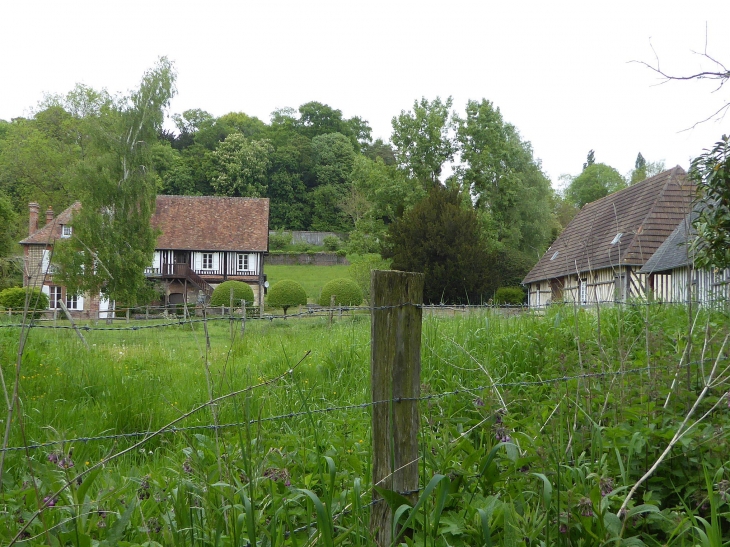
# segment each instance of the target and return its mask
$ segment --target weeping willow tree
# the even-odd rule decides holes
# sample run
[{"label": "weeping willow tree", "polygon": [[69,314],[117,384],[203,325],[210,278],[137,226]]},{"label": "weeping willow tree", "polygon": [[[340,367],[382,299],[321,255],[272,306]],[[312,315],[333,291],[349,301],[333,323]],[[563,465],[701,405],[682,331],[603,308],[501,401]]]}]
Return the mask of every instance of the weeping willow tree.
[{"label": "weeping willow tree", "polygon": [[157,192],[157,177],[151,167],[151,148],[163,123],[165,111],[175,93],[175,70],[169,59],[161,58],[156,65],[145,73],[138,89],[127,96],[107,98],[93,113],[86,116],[90,152],[78,166],[74,192],[82,204],[81,210],[75,213],[72,223],[72,238],[58,241],[54,253],[54,261],[58,267],[57,279],[66,286],[69,293],[101,293],[111,299],[133,304],[145,287],[144,268],[151,263],[157,235],[150,224]]}]

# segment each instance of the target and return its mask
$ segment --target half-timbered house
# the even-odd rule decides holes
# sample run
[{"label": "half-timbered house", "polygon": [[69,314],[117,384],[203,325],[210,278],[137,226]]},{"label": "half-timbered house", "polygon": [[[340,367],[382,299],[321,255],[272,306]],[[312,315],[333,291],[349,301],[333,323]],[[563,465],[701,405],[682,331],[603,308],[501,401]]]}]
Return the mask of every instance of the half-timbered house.
[{"label": "half-timbered house", "polygon": [[665,290],[655,284],[667,281],[639,271],[690,210],[695,187],[687,178],[684,170],[678,166],[584,206],[540,259],[522,282],[528,289],[528,302],[530,307],[539,308],[554,302],[569,302],[584,305],[606,302],[622,302],[632,298],[644,298],[648,290]]},{"label": "half-timbered house", "polygon": [[[265,279],[264,270],[264,256],[268,251],[269,199],[201,196],[158,196],[151,224],[159,232],[152,264],[145,271],[146,277],[159,280],[164,288],[165,304],[197,303],[206,301],[217,284],[227,280],[238,280],[249,284],[253,290],[257,304],[263,304]],[[58,307],[62,301],[74,315],[103,318],[113,304],[98,296],[68,294],[63,285],[56,283],[53,278],[52,251],[55,240],[73,236],[72,215],[81,208],[81,203],[77,202],[56,217],[50,207],[47,212],[45,226],[38,228],[39,204],[29,204],[29,236],[20,242],[24,249],[24,286],[38,287],[49,296],[50,308]]]},{"label": "half-timbered house", "polygon": [[249,284],[253,290],[257,304],[263,304],[264,290],[264,256],[268,251],[269,199],[208,196],[162,196],[157,196],[156,209],[150,222],[159,232],[152,265],[145,272],[148,277],[160,279],[164,284],[166,302],[172,304],[201,302],[211,294],[214,286],[226,280],[238,280]]},{"label": "half-timbered house", "polygon": [[701,269],[695,267],[694,248],[691,244],[696,236],[692,223],[703,206],[699,203],[692,212],[679,222],[674,230],[641,269],[640,273],[654,280],[654,298],[663,302],[684,304],[696,302],[704,306],[727,305],[730,300],[730,269],[707,268]]}]

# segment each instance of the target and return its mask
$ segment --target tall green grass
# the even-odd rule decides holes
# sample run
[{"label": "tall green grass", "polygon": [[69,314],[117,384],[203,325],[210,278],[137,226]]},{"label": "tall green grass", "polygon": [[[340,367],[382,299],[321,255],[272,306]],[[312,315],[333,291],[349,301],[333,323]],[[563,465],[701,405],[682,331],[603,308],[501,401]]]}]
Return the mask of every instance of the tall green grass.
[{"label": "tall green grass", "polygon": [[[10,446],[156,430],[209,399],[277,378],[274,382],[217,403],[217,422],[244,424],[214,432],[211,411],[204,408],[177,425],[177,432],[160,435],[74,482],[74,476],[143,438],[108,438],[8,452],[1,496],[0,539],[6,545],[50,495],[68,480],[73,484],[27,528],[31,544],[90,545],[97,541],[176,545],[373,545],[368,525],[371,473],[369,394],[370,325],[367,316],[344,317],[331,327],[325,319],[248,321],[244,336],[226,320],[209,322],[210,350],[200,323],[136,331],[87,331],[88,352],[71,330],[32,330],[22,363],[20,419],[12,425]],[[627,544],[668,545],[721,544],[730,540],[727,480],[729,419],[725,384],[718,385],[700,405],[698,416],[711,411],[676,447],[621,515],[618,511],[628,490],[658,457],[697,396],[704,380],[699,358],[716,358],[729,325],[724,314],[703,312],[689,337],[687,309],[668,307],[626,306],[595,311],[556,306],[544,314],[503,315],[493,310],[456,317],[424,317],[422,371],[421,485],[418,503],[412,508],[391,497],[399,522],[412,530],[400,540],[412,545],[574,545]],[[18,330],[0,327],[0,362],[7,387],[12,385]],[[666,396],[675,377],[679,379],[665,409]],[[686,350],[688,367],[677,366]],[[306,352],[310,355],[289,374]]]}]

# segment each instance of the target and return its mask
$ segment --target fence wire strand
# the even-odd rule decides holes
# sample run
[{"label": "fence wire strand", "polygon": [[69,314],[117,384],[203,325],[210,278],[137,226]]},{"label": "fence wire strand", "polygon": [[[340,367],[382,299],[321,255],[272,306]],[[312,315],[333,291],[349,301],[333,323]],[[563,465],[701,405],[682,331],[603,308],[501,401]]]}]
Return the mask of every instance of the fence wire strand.
[{"label": "fence wire strand", "polygon": [[[296,418],[312,414],[324,414],[361,409],[365,409],[382,404],[409,402],[413,401],[422,402],[463,394],[468,394],[472,395],[495,388],[511,388],[545,386],[566,382],[581,380],[625,376],[646,373],[654,371],[673,369],[678,370],[700,364],[699,360],[677,366],[676,364],[635,368],[615,371],[588,373],[571,376],[562,376],[549,379],[492,383],[471,388],[463,388],[450,391],[425,395],[418,397],[404,397],[354,404],[328,407],[292,412],[250,420],[246,422],[235,422],[217,425],[209,424],[180,427],[171,427],[161,432],[165,434],[208,430],[213,431]],[[0,452],[8,452],[39,449],[59,445],[144,437],[150,434],[150,430],[135,432],[70,438],[26,445],[0,448]],[[723,362],[730,358],[722,358]]]}]

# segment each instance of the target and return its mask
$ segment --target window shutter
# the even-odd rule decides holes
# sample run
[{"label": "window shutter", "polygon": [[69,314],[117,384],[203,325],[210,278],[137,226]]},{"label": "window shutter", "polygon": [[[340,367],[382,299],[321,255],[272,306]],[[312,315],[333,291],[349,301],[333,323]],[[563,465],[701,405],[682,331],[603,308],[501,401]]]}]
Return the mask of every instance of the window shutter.
[{"label": "window shutter", "polygon": [[42,251],[42,261],[40,274],[43,275],[47,273],[49,268],[50,262],[50,250],[46,250],[48,249]]},{"label": "window shutter", "polygon": [[77,305],[76,309],[79,310],[83,310],[84,308],[84,297],[81,295],[80,294],[77,298]]},{"label": "window shutter", "polygon": [[212,269],[217,270],[219,269],[220,265],[220,253],[213,253],[212,259]]},{"label": "window shutter", "polygon": [[202,269],[202,253],[198,252],[195,252],[194,255],[193,260],[194,264],[193,269],[197,271]]}]

